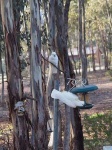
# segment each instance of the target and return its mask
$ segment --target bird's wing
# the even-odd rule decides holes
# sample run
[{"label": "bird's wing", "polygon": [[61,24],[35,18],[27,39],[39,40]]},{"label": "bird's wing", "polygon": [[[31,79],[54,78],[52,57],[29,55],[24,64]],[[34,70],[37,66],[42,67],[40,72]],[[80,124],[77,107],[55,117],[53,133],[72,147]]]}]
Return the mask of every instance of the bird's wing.
[{"label": "bird's wing", "polygon": [[83,106],[84,105],[84,101],[80,101],[77,96],[69,92],[65,91],[61,92],[54,89],[51,94],[51,97],[55,99],[58,99],[67,105],[74,108],[77,106]]}]

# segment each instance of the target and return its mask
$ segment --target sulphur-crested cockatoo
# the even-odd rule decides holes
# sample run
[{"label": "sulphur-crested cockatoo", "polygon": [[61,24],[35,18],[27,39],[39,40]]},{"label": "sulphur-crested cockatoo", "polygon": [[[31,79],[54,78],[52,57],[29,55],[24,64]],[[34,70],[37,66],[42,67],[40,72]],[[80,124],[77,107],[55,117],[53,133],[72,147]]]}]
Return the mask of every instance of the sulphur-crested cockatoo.
[{"label": "sulphur-crested cockatoo", "polygon": [[55,99],[58,99],[70,107],[76,108],[78,106],[83,106],[84,105],[84,101],[80,101],[78,97],[77,95],[76,97],[76,95],[66,91],[61,91],[63,92],[58,91],[55,89],[54,88],[51,94],[51,97]]},{"label": "sulphur-crested cockatoo", "polygon": [[56,67],[54,67],[54,66],[50,64],[49,69],[49,74],[57,73],[57,68],[55,68],[58,67],[58,57],[56,53],[54,52],[53,51],[49,57],[49,62],[50,62],[56,66]]},{"label": "sulphur-crested cockatoo", "polygon": [[53,51],[49,57],[49,61],[55,65],[57,68],[58,64],[58,57],[56,53],[54,52]]}]

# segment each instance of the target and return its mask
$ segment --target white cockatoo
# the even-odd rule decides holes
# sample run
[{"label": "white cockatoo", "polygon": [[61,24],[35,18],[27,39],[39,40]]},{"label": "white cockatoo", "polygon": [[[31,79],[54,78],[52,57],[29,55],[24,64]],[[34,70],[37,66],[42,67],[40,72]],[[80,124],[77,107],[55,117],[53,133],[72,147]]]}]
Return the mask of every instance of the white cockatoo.
[{"label": "white cockatoo", "polygon": [[56,53],[57,52],[52,52],[50,56],[49,57],[49,62],[53,63],[57,68],[58,65],[58,57]]},{"label": "white cockatoo", "polygon": [[23,107],[24,105],[23,101],[18,101],[15,105],[14,110],[18,109],[19,107]]},{"label": "white cockatoo", "polygon": [[25,111],[24,105],[23,101],[18,101],[15,105],[14,110],[17,110],[18,116],[23,116],[23,114]]},{"label": "white cockatoo", "polygon": [[[56,74],[57,73],[57,68],[56,67],[58,67],[58,56],[57,56],[56,52],[52,52],[51,55],[50,55],[48,60],[49,60],[49,62],[51,62],[51,63],[49,63],[49,73],[48,73],[48,80],[47,80],[47,94],[48,94],[48,96],[50,97],[51,91],[52,91],[53,74]],[[52,64],[56,65],[54,66]],[[53,63],[51,64],[51,63]],[[56,67],[55,66],[56,66]]]},{"label": "white cockatoo", "polygon": [[76,97],[76,95],[66,91],[61,91],[63,92],[58,91],[55,89],[54,88],[51,94],[51,97],[55,99],[58,99],[70,107],[76,108],[78,106],[83,106],[84,105],[84,101],[80,101],[78,97],[77,95]]},{"label": "white cockatoo", "polygon": [[54,67],[54,66],[50,64],[49,70],[49,74],[56,73],[57,73],[57,68],[55,68],[58,67],[58,57],[56,53],[54,52],[53,51],[49,57],[49,62],[50,62],[56,66],[56,67]]}]

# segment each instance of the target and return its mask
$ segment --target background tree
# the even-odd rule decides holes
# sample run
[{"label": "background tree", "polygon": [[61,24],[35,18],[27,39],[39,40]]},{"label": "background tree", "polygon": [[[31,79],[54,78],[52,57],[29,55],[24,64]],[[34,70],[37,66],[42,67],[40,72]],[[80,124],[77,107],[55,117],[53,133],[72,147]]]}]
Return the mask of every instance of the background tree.
[{"label": "background tree", "polygon": [[[4,99],[4,78],[5,68],[3,68],[3,64],[4,56],[5,55],[4,52],[4,39],[3,32],[2,23],[0,26],[0,72],[2,76],[2,83],[1,81],[2,86],[1,97],[0,102],[1,100],[1,104],[2,103]],[[0,17],[0,22],[2,22],[1,15]]]}]

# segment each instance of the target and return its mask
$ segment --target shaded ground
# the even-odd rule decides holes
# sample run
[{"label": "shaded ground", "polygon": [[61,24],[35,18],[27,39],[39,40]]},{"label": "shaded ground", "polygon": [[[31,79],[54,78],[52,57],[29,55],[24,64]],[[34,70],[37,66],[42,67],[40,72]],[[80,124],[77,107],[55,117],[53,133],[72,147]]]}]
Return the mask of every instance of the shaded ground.
[{"label": "shaded ground", "polygon": [[[111,110],[112,106],[112,81],[110,81],[110,77],[105,75],[105,72],[103,71],[98,71],[95,73],[89,73],[88,77],[89,81],[89,84],[93,84],[97,85],[99,89],[96,91],[89,93],[90,101],[95,106],[92,109],[88,110],[81,110],[82,117],[84,113],[90,114],[102,112],[106,112],[107,110]],[[12,128],[10,123],[8,119],[8,110],[6,105],[7,99],[7,87],[6,89],[7,84],[5,81],[5,97],[4,101],[6,101],[2,104],[0,104],[0,150],[1,150],[3,144],[4,145],[11,147],[10,143],[12,140],[12,139],[8,137],[11,137],[12,132]],[[29,85],[30,84],[28,80],[24,79],[24,90],[29,93],[30,90]],[[0,85],[0,93],[1,91],[1,83]]]},{"label": "shaded ground", "polygon": [[92,109],[88,110],[86,110],[86,113],[96,113],[106,111],[111,109],[112,107],[112,81],[111,81],[109,76],[105,75],[105,72],[103,71],[98,71],[95,73],[89,73],[88,77],[89,81],[89,84],[94,84],[98,86],[98,90],[97,90],[93,92],[89,93],[89,97],[91,98],[89,98],[91,103],[95,105],[94,106]]}]

